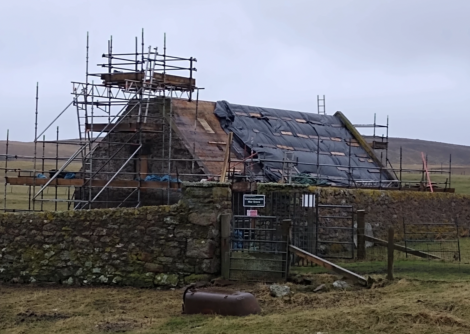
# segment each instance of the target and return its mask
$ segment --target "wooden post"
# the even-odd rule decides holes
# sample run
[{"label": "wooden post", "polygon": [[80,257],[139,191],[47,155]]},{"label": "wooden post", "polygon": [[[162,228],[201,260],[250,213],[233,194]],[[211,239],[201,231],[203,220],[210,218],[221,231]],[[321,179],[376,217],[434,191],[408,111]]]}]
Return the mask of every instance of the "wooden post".
[{"label": "wooden post", "polygon": [[357,210],[357,259],[360,260],[364,260],[366,256],[366,250],[365,229],[365,210]]},{"label": "wooden post", "polygon": [[282,233],[282,237],[286,242],[286,256],[285,261],[286,259],[285,268],[285,278],[287,282],[287,279],[289,274],[290,262],[290,255],[289,248],[291,241],[292,235],[291,237],[292,231],[292,220],[290,219],[284,219],[282,222],[281,229]]},{"label": "wooden post", "polygon": [[140,177],[141,179],[145,179],[145,178],[148,174],[148,156],[146,155],[141,155],[140,158]]},{"label": "wooden post", "polygon": [[225,182],[226,178],[226,174],[229,167],[229,165],[230,151],[233,138],[233,134],[231,131],[228,136],[227,144],[225,150],[225,154],[224,159],[223,166],[220,178],[220,182]]},{"label": "wooden post", "polygon": [[392,280],[394,279],[393,274],[394,251],[394,231],[393,227],[390,227],[388,233],[388,248],[387,246],[388,252],[387,280]]},{"label": "wooden post", "polygon": [[230,236],[231,214],[225,214],[221,216],[221,272],[223,279],[230,279],[230,243],[231,239]]}]

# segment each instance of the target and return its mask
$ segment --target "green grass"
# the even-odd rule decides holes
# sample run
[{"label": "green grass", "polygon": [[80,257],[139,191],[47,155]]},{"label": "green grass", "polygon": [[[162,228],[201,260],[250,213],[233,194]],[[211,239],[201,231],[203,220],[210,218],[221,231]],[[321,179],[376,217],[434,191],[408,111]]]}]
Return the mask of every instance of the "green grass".
[{"label": "green grass", "polygon": [[[465,194],[470,194],[470,175],[468,174],[464,175],[460,174],[452,174],[451,179],[451,187],[455,189],[456,193]],[[421,180],[422,174],[414,173],[402,173],[402,181],[408,183],[408,182],[414,184],[419,183]],[[444,188],[446,180],[448,181],[449,176],[445,174],[431,174],[431,182],[438,183],[439,188]],[[427,183],[427,180],[424,181]]]},{"label": "green grass", "polygon": [[[426,281],[470,281],[470,265],[458,263],[449,263],[436,260],[421,260],[411,259],[409,260],[399,260],[394,262],[394,275],[398,278],[414,279]],[[385,275],[387,272],[387,261],[359,261],[357,262],[334,262],[339,266],[361,275]],[[316,266],[312,267],[298,267],[292,269],[291,273],[312,274],[328,273],[328,271],[321,267]]]},{"label": "green grass", "polygon": [[[438,253],[439,247],[433,247],[431,242],[429,248],[425,244],[420,248],[413,245],[413,249],[424,251],[441,257],[444,260],[431,260],[418,257],[398,251],[394,251],[394,272],[397,277],[411,279],[441,281],[470,281],[470,238],[459,238],[461,262],[455,259],[447,253]],[[366,249],[366,260],[360,261],[356,260],[334,259],[329,260],[344,268],[361,275],[385,275],[387,272],[387,248],[380,246],[374,246]],[[312,274],[325,273],[329,271],[319,266],[295,266],[291,268],[291,273]],[[458,248],[457,242],[447,249],[457,252]]]},{"label": "green grass", "polygon": [[[278,333],[385,333],[423,334],[428,333],[468,333],[470,329],[470,282],[427,282],[403,279],[392,282],[384,280],[371,289],[356,287],[345,292],[330,288],[321,293],[306,292],[299,286],[288,283],[293,295],[283,298],[270,297],[268,285],[258,284],[235,286],[231,289],[251,292],[257,298],[262,310],[262,314],[245,317],[226,317],[215,315],[181,315],[182,290],[170,291],[161,291],[150,289],[70,287],[48,287],[0,285],[0,333],[18,334],[67,333],[77,334],[86,333],[104,333],[125,332],[130,334],[145,333],[182,333],[186,334],[201,333],[259,334]],[[335,276],[315,275],[314,285],[336,280]]]},{"label": "green grass", "polygon": [[[32,196],[39,191],[40,187],[2,185],[4,186],[0,188],[0,210],[4,210],[5,206],[7,210],[33,210]],[[34,168],[33,161],[19,161],[15,160],[8,162],[8,169],[16,169],[16,171],[10,171],[5,175],[4,170],[0,171],[6,176],[14,177],[19,175],[24,176],[31,176],[35,174],[31,172]],[[74,187],[50,187],[45,190],[41,199],[68,199],[74,192]],[[55,211],[63,211],[68,209],[68,204],[63,202],[57,203],[45,201],[35,201],[34,210]],[[44,172],[42,169],[42,165],[39,161],[36,166],[36,169],[43,173],[48,170],[57,168],[54,162],[44,163]],[[76,171],[80,170],[80,163],[72,163],[67,170]],[[0,165],[3,169],[4,165],[0,163]]]}]

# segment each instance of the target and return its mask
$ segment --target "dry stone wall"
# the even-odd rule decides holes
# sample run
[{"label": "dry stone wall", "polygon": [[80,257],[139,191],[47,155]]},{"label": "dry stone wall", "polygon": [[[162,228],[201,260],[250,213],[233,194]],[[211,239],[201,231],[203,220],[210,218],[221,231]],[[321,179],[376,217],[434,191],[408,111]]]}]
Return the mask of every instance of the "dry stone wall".
[{"label": "dry stone wall", "polygon": [[0,280],[15,282],[53,282],[69,284],[110,284],[149,287],[166,287],[177,286],[207,278],[220,272],[220,215],[231,211],[231,193],[227,184],[185,184],[183,191],[183,199],[178,204],[167,206],[144,207],[137,209],[105,209],[59,212],[16,214],[8,213],[0,214]]},{"label": "dry stone wall", "polygon": [[370,190],[360,189],[351,189],[324,187],[299,186],[272,184],[258,185],[258,193],[269,194],[273,192],[295,192],[318,193],[321,204],[353,205],[354,210],[366,209],[366,222],[371,224],[375,235],[385,238],[389,227],[393,226],[397,237],[403,234],[403,223],[453,223],[458,224],[459,232],[462,237],[469,235],[470,225],[470,196],[448,193],[438,193],[407,191]]}]

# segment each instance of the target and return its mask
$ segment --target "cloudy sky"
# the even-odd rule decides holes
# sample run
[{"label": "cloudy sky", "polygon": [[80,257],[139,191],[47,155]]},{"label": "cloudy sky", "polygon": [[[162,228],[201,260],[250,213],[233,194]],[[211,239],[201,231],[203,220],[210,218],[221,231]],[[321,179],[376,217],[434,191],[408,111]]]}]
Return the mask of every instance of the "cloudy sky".
[{"label": "cloudy sky", "polygon": [[[205,100],[225,100],[235,103],[312,112],[317,112],[316,94],[326,95],[326,109],[329,114],[341,109],[353,123],[371,123],[375,112],[380,123],[390,116],[390,136],[422,139],[470,145],[468,133],[470,96],[468,91],[470,66],[470,0],[460,0],[200,0],[158,1],[150,0],[106,1],[27,0],[23,1],[0,1],[0,74],[0,139],[4,139],[9,128],[12,140],[31,141],[34,136],[35,88],[39,81],[39,128],[46,126],[71,100],[71,81],[84,81],[86,33],[90,33],[90,68],[95,72],[112,34],[115,52],[133,51],[135,37],[144,29],[147,43],[161,48],[166,31],[168,54],[197,57],[197,85],[205,88],[200,97]],[[59,123],[62,138],[77,137],[75,109],[69,109]],[[55,130],[47,133],[49,140],[55,136]]]}]

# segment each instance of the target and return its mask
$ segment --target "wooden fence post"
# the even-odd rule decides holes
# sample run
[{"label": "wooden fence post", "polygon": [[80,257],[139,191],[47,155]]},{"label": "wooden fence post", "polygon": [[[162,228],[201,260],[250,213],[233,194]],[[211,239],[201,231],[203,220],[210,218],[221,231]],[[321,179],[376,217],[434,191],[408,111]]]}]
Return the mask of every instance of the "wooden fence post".
[{"label": "wooden fence post", "polygon": [[229,279],[230,273],[230,236],[231,214],[222,214],[221,217],[221,272],[223,279]]},{"label": "wooden fence post", "polygon": [[365,210],[357,210],[357,259],[360,260],[364,260],[366,256],[366,250],[365,229]]},{"label": "wooden fence post", "polygon": [[388,280],[392,280],[394,279],[393,274],[394,251],[394,231],[393,227],[390,227],[388,233],[388,245],[387,250],[388,248],[387,278]]},{"label": "wooden fence post", "polygon": [[292,236],[292,220],[290,219],[284,219],[281,224],[282,236],[284,239],[286,243],[286,254],[285,275],[285,279],[287,280],[289,274],[290,262],[290,251],[289,253]]}]

